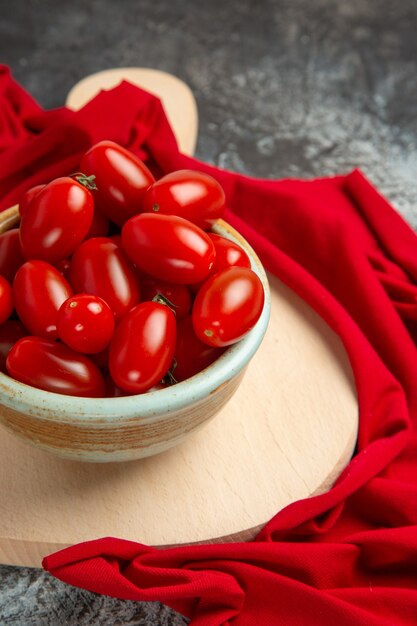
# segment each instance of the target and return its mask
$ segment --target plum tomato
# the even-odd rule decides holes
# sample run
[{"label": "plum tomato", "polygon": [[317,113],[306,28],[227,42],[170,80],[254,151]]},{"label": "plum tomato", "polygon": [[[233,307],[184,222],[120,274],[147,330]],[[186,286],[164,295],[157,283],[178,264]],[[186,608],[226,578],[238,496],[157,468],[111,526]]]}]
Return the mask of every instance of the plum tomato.
[{"label": "plum tomato", "polygon": [[72,396],[95,397],[103,397],[105,392],[104,379],[96,365],[87,357],[74,351],[66,345],[44,338],[29,336],[17,341],[9,351],[6,361],[6,365],[9,375],[21,382],[48,391]]},{"label": "plum tomato", "polygon": [[122,247],[122,239],[121,234],[114,234],[109,237],[114,243],[120,247]]},{"label": "plum tomato", "polygon": [[[115,384],[113,380],[109,374],[105,378],[105,389],[106,397],[114,398],[117,397],[125,397],[132,394],[123,390]],[[161,381],[146,391],[151,392],[167,388],[169,386],[166,382]]]},{"label": "plum tomato", "polygon": [[192,316],[194,330],[199,339],[209,345],[217,347],[230,345],[240,340],[257,322],[262,312],[264,301],[264,289],[261,281],[255,272],[248,268],[238,267],[232,267],[215,274],[204,283],[197,294],[193,307]]},{"label": "plum tomato", "polygon": [[151,300],[159,293],[173,305],[173,310],[178,320],[186,316],[190,312],[191,306],[191,295],[187,286],[164,281],[148,276],[141,279],[141,297],[142,301]]},{"label": "plum tomato", "polygon": [[95,237],[104,237],[108,235],[110,228],[110,223],[108,218],[99,210],[95,209],[94,211],[93,218],[90,228],[85,238],[87,239]]},{"label": "plum tomato", "polygon": [[70,177],[63,177],[55,179],[38,192],[28,205],[21,218],[20,231],[20,238],[23,254],[27,260],[35,259],[55,263],[70,255],[86,236],[92,223],[94,208],[93,198],[89,189]]},{"label": "plum tomato", "polygon": [[234,266],[245,267],[250,268],[251,266],[249,257],[243,249],[236,243],[226,238],[215,233],[208,233],[208,234],[214,245],[216,253],[216,257],[214,265],[211,272],[212,274]]},{"label": "plum tomato", "polygon": [[198,282],[207,277],[215,260],[215,253],[214,244],[205,232],[194,224],[183,218],[171,215],[159,215],[146,213],[132,217],[124,226],[122,230],[122,240],[123,246],[131,260],[142,270],[152,276],[172,283],[187,284]]},{"label": "plum tomato", "polygon": [[13,297],[12,288],[10,284],[4,277],[0,275],[0,324],[3,324],[9,318],[12,313],[14,308],[13,301]]},{"label": "plum tomato", "polygon": [[62,304],[58,312],[57,327],[59,338],[75,351],[90,354],[98,353],[104,350],[111,340],[114,330],[114,315],[107,303],[100,297],[89,294],[76,294]]},{"label": "plum tomato", "polygon": [[140,292],[135,270],[122,248],[109,238],[99,238],[87,239],[78,247],[72,257],[68,273],[70,283],[76,293],[86,293],[99,296],[109,305],[117,320],[139,302]]},{"label": "plum tomato", "polygon": [[209,346],[197,337],[194,331],[191,315],[179,320],[177,327],[177,339],[175,355],[176,366],[172,374],[178,382],[185,380],[198,373],[210,365],[224,352],[225,348],[220,348]]},{"label": "plum tomato", "polygon": [[17,270],[25,261],[21,248],[19,230],[20,229],[12,229],[0,234],[0,274],[4,276],[8,281],[13,281],[15,275]]},{"label": "plum tomato", "polygon": [[21,321],[31,334],[52,339],[57,338],[57,313],[62,303],[70,297],[73,293],[69,284],[57,269],[44,261],[35,260],[24,263],[17,272],[13,284],[13,294],[15,309]]},{"label": "plum tomato", "polygon": [[148,301],[140,303],[125,315],[116,328],[110,345],[109,364],[110,374],[116,385],[125,391],[132,393],[143,393],[162,380],[168,371],[173,361],[176,341],[176,324],[175,317],[171,309],[163,304]]},{"label": "plum tomato", "polygon": [[90,357],[93,361],[99,368],[101,371],[107,373],[108,371],[109,349],[109,344],[108,344],[105,349],[100,352],[96,353],[90,355]]},{"label": "plum tomato", "polygon": [[108,373],[104,378],[105,382],[105,396],[113,398],[118,397],[124,397],[130,394],[116,385],[113,380]]},{"label": "plum tomato", "polygon": [[97,189],[94,193],[95,206],[111,220],[120,226],[128,219],[142,210],[143,196],[146,190],[155,180],[152,174],[143,162],[131,152],[114,142],[106,140],[96,144],[86,152],[81,161],[81,168],[84,173],[94,175]]},{"label": "plum tomato", "polygon": [[70,260],[69,258],[65,258],[55,263],[55,265],[54,265],[59,271],[67,280],[68,277],[68,273],[70,265]]},{"label": "plum tomato", "polygon": [[21,217],[25,213],[28,206],[33,199],[46,185],[45,184],[42,184],[29,188],[23,195],[20,200],[19,205],[19,213]]},{"label": "plum tomato", "polygon": [[210,229],[214,222],[223,215],[225,208],[225,195],[221,186],[214,178],[202,172],[189,170],[179,170],[168,174],[157,181],[146,191],[143,202],[143,208],[145,212],[180,216],[196,224],[204,230]]},{"label": "plum tomato", "polygon": [[[210,232],[208,235],[213,242],[215,248],[216,256],[214,264],[210,272],[210,276],[229,267],[237,266],[250,268],[251,266],[249,257],[243,249],[236,243],[222,236]],[[202,282],[190,285],[190,289],[193,294],[197,293],[202,285]]]},{"label": "plum tomato", "polygon": [[23,325],[19,320],[9,319],[0,326],[0,371],[7,373],[6,366],[6,357],[12,346],[20,339],[28,335],[27,331]]}]

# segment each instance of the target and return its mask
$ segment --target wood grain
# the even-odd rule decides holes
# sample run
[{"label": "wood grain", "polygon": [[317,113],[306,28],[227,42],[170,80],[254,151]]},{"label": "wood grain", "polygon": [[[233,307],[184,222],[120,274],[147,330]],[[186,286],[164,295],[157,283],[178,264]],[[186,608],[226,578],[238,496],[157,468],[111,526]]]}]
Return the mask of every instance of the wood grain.
[{"label": "wood grain", "polygon": [[270,277],[273,299],[271,324],[261,348],[250,364],[243,383],[229,403],[205,428],[193,434],[184,443],[158,456],[128,463],[103,465],[83,464],[60,459],[24,444],[0,428],[0,562],[39,566],[40,557],[59,546],[107,535],[119,536],[153,545],[167,545],[218,540],[245,540],[253,537],[257,528],[290,502],[320,492],[329,487],[349,460],[355,445],[357,425],[357,404],[350,368],[340,341],[306,305],[274,277]]}]

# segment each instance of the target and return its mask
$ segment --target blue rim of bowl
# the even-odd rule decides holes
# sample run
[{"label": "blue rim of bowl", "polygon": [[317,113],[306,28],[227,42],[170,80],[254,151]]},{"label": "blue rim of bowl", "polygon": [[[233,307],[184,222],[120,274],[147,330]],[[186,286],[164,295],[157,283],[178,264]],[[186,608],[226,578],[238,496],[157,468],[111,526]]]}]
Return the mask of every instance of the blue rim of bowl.
[{"label": "blue rim of bowl", "polygon": [[266,332],[270,315],[271,299],[267,276],[261,263],[253,249],[239,233],[223,220],[219,220],[213,227],[213,232],[231,239],[243,247],[250,257],[252,268],[259,276],[263,284],[265,292],[265,300],[262,314],[255,326],[243,339],[229,347],[212,365],[190,378],[164,389],[137,395],[114,398],[89,398],[72,396],[45,391],[19,382],[0,372],[0,403],[12,409],[25,412],[29,415],[33,414],[38,419],[71,423],[98,423],[102,426],[106,424],[111,425],[132,421],[138,421],[153,418],[158,422],[158,417],[165,418],[167,413],[176,411],[213,393],[216,389],[239,373],[249,362],[257,350]]}]

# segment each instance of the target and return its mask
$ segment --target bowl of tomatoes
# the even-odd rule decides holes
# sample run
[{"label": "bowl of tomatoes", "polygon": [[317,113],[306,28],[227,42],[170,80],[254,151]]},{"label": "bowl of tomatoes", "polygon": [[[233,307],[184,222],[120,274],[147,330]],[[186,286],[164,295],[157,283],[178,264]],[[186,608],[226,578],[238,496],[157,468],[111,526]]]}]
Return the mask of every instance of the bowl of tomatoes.
[{"label": "bowl of tomatoes", "polygon": [[224,193],[218,182],[203,172],[180,170],[156,180],[145,164],[129,151],[109,140],[94,145],[81,159],[80,172],[32,187],[20,198],[19,205],[0,214],[0,423],[20,438],[44,450],[69,459],[92,462],[128,461],[160,453],[179,443],[219,412],[237,390],[248,364],[263,339],[269,321],[270,297],[267,278],[259,258],[242,236],[222,219],[225,203]]}]

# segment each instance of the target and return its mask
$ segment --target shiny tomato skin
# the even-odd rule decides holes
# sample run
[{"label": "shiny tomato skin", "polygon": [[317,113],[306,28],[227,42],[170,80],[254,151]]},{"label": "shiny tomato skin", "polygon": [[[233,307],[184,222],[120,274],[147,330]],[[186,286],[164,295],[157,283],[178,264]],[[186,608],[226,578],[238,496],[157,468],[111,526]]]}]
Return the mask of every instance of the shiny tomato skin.
[{"label": "shiny tomato skin", "polygon": [[110,374],[116,385],[125,391],[132,393],[142,393],[148,390],[161,381],[171,366],[174,355],[176,339],[176,326],[175,317],[170,308],[160,303],[147,301],[140,303],[125,315],[117,326],[110,345],[109,364]]},{"label": "shiny tomato skin", "polygon": [[143,197],[146,190],[155,180],[152,174],[143,162],[131,152],[114,142],[106,140],[95,144],[81,159],[81,169],[85,174],[94,175],[97,189],[94,193],[95,206],[116,224],[121,225],[128,219],[142,210]]},{"label": "shiny tomato skin", "polygon": [[12,288],[10,284],[4,277],[0,275],[0,324],[3,324],[9,318],[13,311],[14,306],[13,301],[13,297]]},{"label": "shiny tomato skin", "polygon": [[228,239],[215,233],[207,233],[213,242],[216,252],[216,257],[214,265],[212,269],[212,274],[234,266],[250,268],[251,266],[250,260],[246,252],[237,244],[235,242]]},{"label": "shiny tomato skin", "polygon": [[43,261],[33,260],[22,265],[16,274],[13,284],[13,293],[15,309],[21,321],[31,334],[41,337],[53,339],[57,338],[57,313],[62,303],[73,294],[71,287],[58,270],[50,264]]},{"label": "shiny tomato skin", "polygon": [[92,222],[94,210],[93,198],[91,192],[72,178],[62,177],[54,180],[44,187],[30,202],[21,218],[20,231],[20,238],[23,254],[27,260],[35,259],[55,263],[71,255],[87,234]]},{"label": "shiny tomato skin", "polygon": [[140,291],[135,270],[122,248],[109,238],[92,238],[83,242],[76,250],[72,257],[68,273],[70,283],[76,293],[84,293],[96,295],[102,298],[110,307],[117,320],[140,301]]},{"label": "shiny tomato skin", "polygon": [[223,215],[225,208],[225,194],[219,183],[206,173],[190,170],[178,170],[166,175],[157,181],[146,191],[143,202],[143,208],[145,212],[180,216],[194,223],[204,230],[210,229],[214,222]]},{"label": "shiny tomato skin", "polygon": [[124,226],[122,230],[122,240],[123,246],[131,260],[142,270],[152,276],[172,283],[187,284],[198,282],[207,277],[215,260],[215,253],[214,244],[205,232],[194,224],[180,217],[169,215],[158,215],[145,213],[133,217]]},{"label": "shiny tomato skin", "polygon": [[197,337],[203,342],[215,347],[220,347],[230,345],[240,340],[257,322],[262,312],[264,301],[264,291],[262,283],[257,274],[250,269],[239,267],[233,267],[217,273],[208,279],[201,287],[194,302],[192,314],[193,326]]},{"label": "shiny tomato skin", "polygon": [[151,300],[158,294],[160,294],[166,298],[173,306],[172,308],[175,314],[177,320],[187,316],[191,308],[191,295],[187,286],[168,282],[157,279],[147,276],[146,276],[141,279],[141,297],[143,301]]},{"label": "shiny tomato skin", "polygon": [[115,325],[113,312],[105,301],[100,297],[89,294],[76,294],[65,301],[61,306],[58,312],[57,323],[58,334],[61,340],[75,351],[87,354],[95,354],[103,351],[110,342],[113,335]]},{"label": "shiny tomato skin", "polygon": [[[209,275],[211,276],[218,272],[233,266],[245,267],[250,268],[251,266],[249,257],[243,249],[234,242],[222,236],[210,232],[208,235],[213,242],[216,254],[215,261]],[[202,285],[202,282],[195,284],[189,286],[193,294],[197,293]]]},{"label": "shiny tomato skin", "polygon": [[[132,394],[123,390],[115,384],[110,375],[105,376],[106,393],[106,397],[125,397]],[[156,391],[167,388],[169,386],[166,382],[161,381],[146,391],[151,392]]]},{"label": "shiny tomato skin", "polygon": [[21,248],[19,229],[12,229],[5,232],[0,235],[0,274],[4,276],[7,280],[12,281],[18,269],[25,261]]},{"label": "shiny tomato skin", "polygon": [[0,326],[0,371],[7,373],[6,366],[6,358],[8,353],[14,344],[20,339],[28,335],[28,332],[19,320],[9,319]]},{"label": "shiny tomato skin", "polygon": [[46,185],[45,184],[41,184],[33,187],[27,190],[23,195],[20,200],[19,205],[19,213],[21,217],[24,214],[28,206],[33,199]]},{"label": "shiny tomato skin", "polygon": [[225,348],[221,348],[209,346],[198,338],[194,331],[191,314],[178,322],[177,327],[177,338],[175,354],[176,366],[173,372],[175,379],[179,382],[188,379],[206,368],[214,362],[224,352]]},{"label": "shiny tomato skin", "polygon": [[72,396],[95,397],[103,397],[105,392],[104,379],[96,365],[84,355],[77,353],[67,346],[49,339],[30,336],[18,340],[11,349],[6,360],[6,365],[9,375],[21,382],[43,390]]}]

